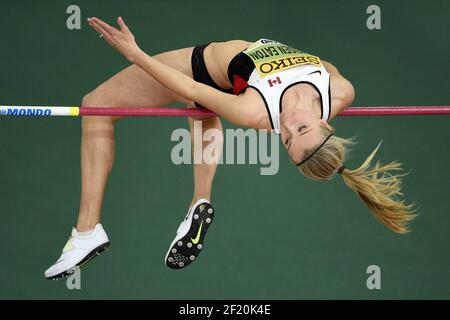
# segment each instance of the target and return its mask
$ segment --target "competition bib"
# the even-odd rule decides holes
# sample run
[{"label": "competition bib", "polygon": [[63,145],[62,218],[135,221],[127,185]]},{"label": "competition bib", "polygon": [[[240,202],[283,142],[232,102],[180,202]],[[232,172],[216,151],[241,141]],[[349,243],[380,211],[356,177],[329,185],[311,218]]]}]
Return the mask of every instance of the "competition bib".
[{"label": "competition bib", "polygon": [[267,39],[261,39],[248,47],[243,53],[247,55],[253,62],[258,72],[262,78],[287,69],[303,65],[310,64],[318,66],[322,66],[319,57],[315,56],[275,41]]}]

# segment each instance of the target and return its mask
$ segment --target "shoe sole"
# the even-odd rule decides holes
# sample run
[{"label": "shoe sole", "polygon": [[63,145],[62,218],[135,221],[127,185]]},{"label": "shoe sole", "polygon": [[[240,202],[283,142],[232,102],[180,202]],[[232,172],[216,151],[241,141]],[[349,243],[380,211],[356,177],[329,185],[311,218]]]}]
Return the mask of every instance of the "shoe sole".
[{"label": "shoe sole", "polygon": [[[198,258],[204,246],[204,241],[208,230],[214,218],[214,210],[210,203],[203,203],[197,207],[192,216],[191,225],[186,234],[177,236],[172,243],[165,257],[165,262],[168,267],[174,269],[181,269],[186,267]],[[198,236],[199,228],[202,223],[202,231],[201,229],[198,242],[194,244],[192,240]],[[194,218],[198,215],[197,219]]]},{"label": "shoe sole", "polygon": [[110,242],[106,242],[92,250],[89,254],[78,263],[76,265],[61,273],[45,279],[52,280],[57,280],[64,277],[67,277],[73,274],[77,268],[81,268],[82,267],[87,263],[96,257],[101,255],[104,252],[110,247]]}]

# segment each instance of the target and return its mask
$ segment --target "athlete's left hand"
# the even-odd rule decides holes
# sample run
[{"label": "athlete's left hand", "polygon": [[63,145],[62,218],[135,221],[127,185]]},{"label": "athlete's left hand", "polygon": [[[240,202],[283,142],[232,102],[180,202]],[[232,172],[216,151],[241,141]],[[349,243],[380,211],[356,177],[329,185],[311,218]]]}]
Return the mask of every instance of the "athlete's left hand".
[{"label": "athlete's left hand", "polygon": [[108,43],[123,55],[131,62],[133,62],[135,57],[141,50],[137,44],[134,36],[125,23],[121,17],[117,17],[117,22],[121,30],[114,28],[103,21],[95,17],[87,19],[90,26],[94,28]]}]

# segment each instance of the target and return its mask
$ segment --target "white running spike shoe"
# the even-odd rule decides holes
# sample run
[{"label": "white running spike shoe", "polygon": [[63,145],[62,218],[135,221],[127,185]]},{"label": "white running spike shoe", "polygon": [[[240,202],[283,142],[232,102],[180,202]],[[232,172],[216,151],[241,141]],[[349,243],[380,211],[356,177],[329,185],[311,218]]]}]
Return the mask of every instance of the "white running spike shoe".
[{"label": "white running spike shoe", "polygon": [[45,271],[45,277],[48,279],[57,279],[71,274],[75,271],[77,267],[81,267],[86,263],[107,249],[110,244],[108,237],[101,224],[98,223],[91,234],[87,236],[80,236],[75,228],[72,229],[71,236],[63,249],[62,254],[55,264]]},{"label": "white running spike shoe", "polygon": [[165,262],[168,267],[174,269],[180,269],[185,267],[195,260],[199,255],[202,249],[206,233],[214,217],[214,210],[208,200],[200,199],[190,208],[184,221],[180,225],[177,231],[177,235],[170,246],[165,258]]}]

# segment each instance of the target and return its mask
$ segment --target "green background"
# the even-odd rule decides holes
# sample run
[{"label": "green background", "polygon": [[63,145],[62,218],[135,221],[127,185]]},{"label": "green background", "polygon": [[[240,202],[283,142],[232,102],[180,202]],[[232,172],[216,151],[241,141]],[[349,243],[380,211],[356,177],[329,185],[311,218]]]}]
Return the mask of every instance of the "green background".
[{"label": "green background", "polygon": [[[112,243],[111,250],[82,269],[82,290],[69,291],[63,281],[56,282],[44,280],[43,271],[56,261],[75,221],[79,205],[79,159],[80,119],[60,118],[0,118],[0,298],[71,299],[406,299],[450,298],[450,150],[450,116],[406,117],[340,117],[332,122],[340,136],[358,138],[359,142],[346,166],[354,167],[360,164],[379,142],[383,141],[379,156],[384,162],[396,160],[402,162],[409,173],[404,184],[406,199],[419,205],[420,217],[412,224],[413,232],[406,235],[394,234],[376,221],[352,192],[338,179],[325,183],[314,182],[301,177],[290,163],[285,152],[280,152],[280,172],[274,176],[260,176],[258,165],[222,165],[217,172],[213,197],[216,218],[200,260],[184,270],[174,271],[164,265],[164,256],[192,196],[192,169],[189,165],[175,166],[170,160],[172,129],[188,126],[185,118],[127,118],[117,125],[117,157],[105,199],[102,221]],[[450,101],[449,1],[293,1],[209,1],[5,1],[1,2],[0,105],[77,105],[86,93],[127,65],[125,59],[101,41],[84,20],[93,14],[111,22],[118,14],[125,18],[145,50],[152,54],[206,42],[233,39],[256,40],[263,37],[275,39],[319,56],[335,64],[354,85],[357,95],[354,106],[395,105],[448,105]],[[71,4],[80,5],[82,14],[82,31],[66,29],[66,7]],[[366,8],[375,3],[381,7],[382,30],[368,30]],[[381,268],[381,290],[368,290],[366,268],[373,263]]]}]

